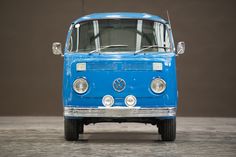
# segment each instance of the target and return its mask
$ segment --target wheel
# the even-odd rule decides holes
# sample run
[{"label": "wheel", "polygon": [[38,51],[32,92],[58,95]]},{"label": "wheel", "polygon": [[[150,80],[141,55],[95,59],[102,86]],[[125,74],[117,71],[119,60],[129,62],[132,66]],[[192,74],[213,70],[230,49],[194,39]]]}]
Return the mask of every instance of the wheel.
[{"label": "wheel", "polygon": [[78,130],[79,134],[83,134],[84,132],[84,126],[83,122],[78,122]]},{"label": "wheel", "polygon": [[161,134],[161,127],[159,125],[158,129],[158,133]]},{"label": "wheel", "polygon": [[162,141],[174,141],[176,137],[176,118],[172,119],[168,119],[162,120],[160,122],[159,130],[161,131],[159,131],[161,134]]},{"label": "wheel", "polygon": [[161,121],[159,121],[157,125],[158,130],[158,134],[161,134]]},{"label": "wheel", "polygon": [[78,120],[74,119],[64,119],[64,127],[65,139],[68,141],[77,141],[79,137],[78,126]]}]

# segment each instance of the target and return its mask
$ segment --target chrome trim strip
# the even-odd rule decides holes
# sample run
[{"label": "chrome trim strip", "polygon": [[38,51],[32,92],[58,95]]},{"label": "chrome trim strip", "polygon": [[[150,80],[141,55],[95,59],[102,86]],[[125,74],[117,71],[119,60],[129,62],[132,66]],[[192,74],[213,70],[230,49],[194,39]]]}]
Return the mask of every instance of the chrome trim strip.
[{"label": "chrome trim strip", "polygon": [[64,107],[64,116],[69,117],[163,117],[176,116],[176,108],[174,107],[153,108],[142,108],[128,107],[124,107],[118,108],[119,107],[112,108],[114,107],[100,108],[84,108],[68,107]]}]

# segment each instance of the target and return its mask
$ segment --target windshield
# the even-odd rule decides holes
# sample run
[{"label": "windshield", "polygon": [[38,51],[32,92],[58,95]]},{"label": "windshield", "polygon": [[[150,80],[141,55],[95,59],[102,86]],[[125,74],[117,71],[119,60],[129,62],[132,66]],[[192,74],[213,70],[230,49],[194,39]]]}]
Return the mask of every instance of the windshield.
[{"label": "windshield", "polygon": [[172,50],[171,40],[169,36],[170,32],[166,25],[161,23],[147,20],[127,19],[103,19],[105,20],[84,21],[86,22],[79,23],[73,26],[70,37],[68,45],[68,50],[71,52],[89,53],[94,52],[125,52],[129,51],[136,52],[134,51],[145,52],[168,52]]}]

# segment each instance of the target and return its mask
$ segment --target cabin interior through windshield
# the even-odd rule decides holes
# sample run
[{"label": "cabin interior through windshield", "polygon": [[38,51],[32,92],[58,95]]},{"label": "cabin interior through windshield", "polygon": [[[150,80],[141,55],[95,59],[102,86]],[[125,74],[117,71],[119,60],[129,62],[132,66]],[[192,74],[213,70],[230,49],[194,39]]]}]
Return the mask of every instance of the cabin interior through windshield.
[{"label": "cabin interior through windshield", "polygon": [[[101,20],[86,21],[77,24],[73,26],[70,37],[68,45],[68,50],[71,52],[82,52],[80,53],[87,52],[95,51],[106,52],[117,52],[138,51],[143,49],[147,52],[159,51],[160,52],[167,52],[171,50],[171,43],[169,35],[169,29],[167,29],[167,26],[161,23],[148,20],[126,19],[103,19]],[[149,49],[144,49],[153,45],[158,45],[148,48]]]}]

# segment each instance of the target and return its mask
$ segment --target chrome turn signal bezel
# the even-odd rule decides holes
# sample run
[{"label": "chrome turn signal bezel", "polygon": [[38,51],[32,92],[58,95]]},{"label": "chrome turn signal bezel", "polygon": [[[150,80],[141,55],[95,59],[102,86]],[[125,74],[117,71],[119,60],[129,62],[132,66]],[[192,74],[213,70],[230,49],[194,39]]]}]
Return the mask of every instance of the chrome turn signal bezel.
[{"label": "chrome turn signal bezel", "polygon": [[[125,102],[126,106],[129,107],[133,107],[137,104],[137,100],[135,96],[133,95],[128,95],[127,97],[126,95]],[[134,102],[131,104],[130,100]]]},{"label": "chrome turn signal bezel", "polygon": [[[105,95],[102,99],[102,104],[106,107],[111,107],[114,103],[114,98],[110,95]],[[106,101],[108,100],[112,103],[109,104],[108,105]]]}]

